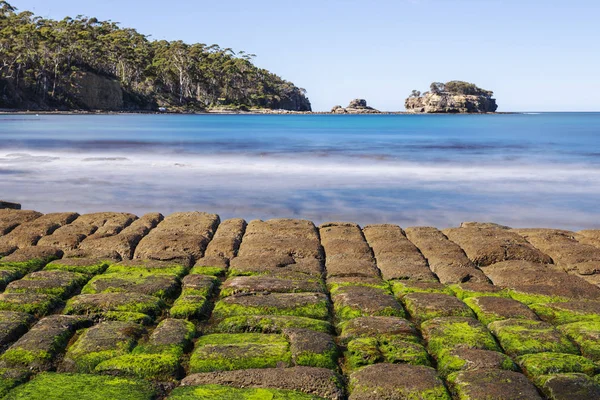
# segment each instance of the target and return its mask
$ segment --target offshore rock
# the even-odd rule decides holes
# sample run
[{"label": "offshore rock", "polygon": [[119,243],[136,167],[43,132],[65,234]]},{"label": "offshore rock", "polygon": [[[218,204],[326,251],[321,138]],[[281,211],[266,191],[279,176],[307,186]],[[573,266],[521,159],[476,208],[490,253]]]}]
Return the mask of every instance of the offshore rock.
[{"label": "offshore rock", "polygon": [[334,106],[331,111],[331,113],[338,114],[364,114],[379,113],[381,112],[367,105],[367,101],[363,99],[353,99],[349,104],[347,108],[344,108],[338,105]]},{"label": "offshore rock", "polygon": [[431,86],[431,91],[421,94],[415,90],[405,101],[405,107],[407,112],[418,113],[491,113],[496,111],[498,107],[494,98],[492,98],[493,92],[482,89],[473,84],[460,81],[453,81],[446,83],[433,83]]}]

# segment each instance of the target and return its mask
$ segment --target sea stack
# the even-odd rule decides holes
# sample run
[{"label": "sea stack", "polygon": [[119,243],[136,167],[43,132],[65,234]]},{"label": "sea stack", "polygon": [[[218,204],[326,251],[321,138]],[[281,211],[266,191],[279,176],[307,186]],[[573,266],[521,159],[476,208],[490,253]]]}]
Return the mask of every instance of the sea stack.
[{"label": "sea stack", "polygon": [[363,99],[354,99],[349,103],[348,107],[344,108],[339,105],[334,106],[331,111],[331,113],[338,114],[370,114],[379,113],[381,112],[367,105],[367,101]]},{"label": "sea stack", "polygon": [[491,91],[480,88],[474,84],[462,81],[451,81],[446,83],[436,82],[432,83],[430,87],[430,91],[422,94],[419,91],[413,90],[412,94],[405,100],[405,107],[407,112],[416,113],[492,113],[496,111],[498,107]]}]

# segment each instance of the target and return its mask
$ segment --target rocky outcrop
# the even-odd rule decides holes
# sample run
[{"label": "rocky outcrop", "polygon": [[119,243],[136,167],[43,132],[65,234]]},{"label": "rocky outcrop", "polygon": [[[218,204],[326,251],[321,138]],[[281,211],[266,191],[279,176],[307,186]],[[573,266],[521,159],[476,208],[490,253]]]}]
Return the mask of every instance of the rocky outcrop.
[{"label": "rocky outcrop", "polygon": [[420,113],[491,113],[497,110],[496,100],[492,98],[493,92],[479,88],[475,85],[459,81],[453,81],[445,84],[441,83],[433,83],[431,86],[431,91],[421,94],[416,91],[405,101],[405,107],[407,112]]},{"label": "rocky outcrop", "polygon": [[118,80],[101,76],[93,73],[85,72],[78,72],[73,78],[71,88],[71,93],[75,100],[85,108],[95,110],[118,110],[122,109],[124,104],[123,97],[123,91]]},{"label": "rocky outcrop", "polygon": [[362,99],[354,99],[349,103],[348,107],[344,108],[339,105],[334,106],[331,111],[331,113],[338,114],[367,114],[380,113],[380,111],[368,106],[366,100]]}]

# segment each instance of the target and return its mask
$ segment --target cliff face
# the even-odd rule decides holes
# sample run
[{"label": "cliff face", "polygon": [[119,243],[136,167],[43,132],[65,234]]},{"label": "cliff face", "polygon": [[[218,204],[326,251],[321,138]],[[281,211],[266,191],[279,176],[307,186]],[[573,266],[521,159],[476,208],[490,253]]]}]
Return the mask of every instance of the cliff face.
[{"label": "cliff face", "polygon": [[495,112],[497,108],[496,100],[487,96],[467,95],[439,94],[428,93],[420,97],[407,98],[405,102],[405,107],[408,112],[421,113],[482,113]]}]

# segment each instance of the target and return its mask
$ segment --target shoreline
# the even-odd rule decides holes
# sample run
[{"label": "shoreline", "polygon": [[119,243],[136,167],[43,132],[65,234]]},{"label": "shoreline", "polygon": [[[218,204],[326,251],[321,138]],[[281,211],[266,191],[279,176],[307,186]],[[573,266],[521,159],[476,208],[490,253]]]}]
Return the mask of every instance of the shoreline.
[{"label": "shoreline", "polygon": [[304,112],[284,110],[266,110],[244,111],[216,111],[194,112],[169,112],[147,111],[114,111],[92,110],[43,111],[0,109],[0,115],[333,115],[340,116],[363,115],[371,115],[375,116],[380,115],[505,115],[526,114],[529,112],[505,112],[483,113],[420,113],[401,111],[396,111],[373,113],[347,113],[343,114],[328,112]]}]

